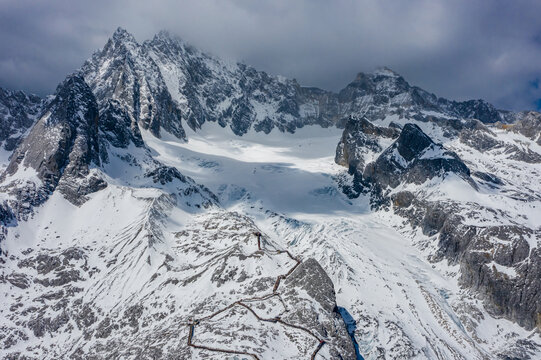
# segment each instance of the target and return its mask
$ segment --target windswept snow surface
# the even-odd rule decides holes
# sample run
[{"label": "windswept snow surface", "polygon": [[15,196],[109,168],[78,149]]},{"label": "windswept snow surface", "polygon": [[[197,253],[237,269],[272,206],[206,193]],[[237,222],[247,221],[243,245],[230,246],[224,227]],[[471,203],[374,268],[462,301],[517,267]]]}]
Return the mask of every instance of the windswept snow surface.
[{"label": "windswept snow surface", "polygon": [[530,334],[512,322],[493,318],[484,311],[480,301],[457,285],[458,267],[448,267],[445,261],[433,265],[426,260],[431,249],[427,246],[422,251],[415,245],[428,239],[418,232],[412,233],[397,216],[385,212],[371,213],[366,197],[350,200],[339,191],[334,177],[343,175],[344,169],[335,164],[332,157],[341,134],[339,129],[307,126],[291,134],[274,131],[267,135],[251,132],[239,138],[215,123],[205,123],[201,129],[187,134],[188,141],[183,143],[165,134],[161,140],[145,132],[144,139],[158,160],[175,167],[198,182],[207,186],[216,194],[227,209],[248,215],[276,244],[304,257],[313,257],[320,262],[335,284],[338,306],[346,308],[358,324],[355,336],[364,359],[374,359],[384,351],[388,357],[409,358],[484,359],[504,350],[518,338],[530,337],[533,341],[540,341],[538,334]]},{"label": "windswept snow surface", "polygon": [[307,213],[326,215],[336,213],[366,210],[352,205],[348,199],[339,193],[331,178],[343,169],[334,163],[334,153],[341,131],[336,128],[323,129],[318,126],[310,126],[297,130],[296,135],[274,131],[267,135],[262,133],[250,132],[240,138],[215,123],[205,123],[202,129],[196,133],[188,131],[188,141],[183,143],[171,136],[164,135],[161,141],[148,133],[144,133],[144,141],[158,153],[156,159],[168,165],[177,167],[181,172],[210,188],[214,193],[219,195],[224,206],[231,207],[236,204],[241,204],[251,199],[264,209],[282,213],[303,215]]}]

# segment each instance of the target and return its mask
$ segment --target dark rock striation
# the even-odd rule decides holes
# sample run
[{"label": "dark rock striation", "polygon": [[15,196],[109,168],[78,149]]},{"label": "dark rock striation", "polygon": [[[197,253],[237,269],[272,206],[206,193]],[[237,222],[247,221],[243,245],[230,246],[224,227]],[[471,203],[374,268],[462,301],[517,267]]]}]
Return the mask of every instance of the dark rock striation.
[{"label": "dark rock striation", "polygon": [[332,354],[332,358],[355,359],[355,350],[352,342],[349,338],[342,319],[338,312],[333,282],[318,262],[314,259],[310,258],[300,264],[296,269],[284,282],[284,286],[283,297],[285,301],[296,305],[283,320],[292,323],[301,323],[305,326],[311,329],[318,329],[319,336],[324,337],[328,334],[336,334],[335,339],[340,341],[333,344]]},{"label": "dark rock striation", "polygon": [[0,147],[7,151],[13,151],[20,142],[29,128],[33,125],[41,110],[43,104],[43,100],[37,96],[26,94],[21,91],[11,91],[0,88]]}]

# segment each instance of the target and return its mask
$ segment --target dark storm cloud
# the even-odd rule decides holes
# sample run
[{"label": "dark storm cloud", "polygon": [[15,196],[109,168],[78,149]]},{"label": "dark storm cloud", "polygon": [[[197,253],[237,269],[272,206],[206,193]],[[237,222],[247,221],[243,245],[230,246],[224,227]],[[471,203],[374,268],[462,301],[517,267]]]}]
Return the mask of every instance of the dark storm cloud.
[{"label": "dark storm cloud", "polygon": [[442,96],[454,99],[483,98],[503,108],[531,109],[536,107],[541,97],[539,82],[541,78],[541,1],[441,0],[361,0],[285,0],[257,1],[253,0],[135,1],[0,0],[0,86],[27,90],[43,94],[52,92],[56,84],[68,73],[79,67],[92,52],[102,46],[117,26],[124,27],[142,41],[162,29],[167,29],[204,50],[229,58],[239,60],[271,73],[296,78],[301,84],[337,90],[352,80],[358,71],[369,71],[378,66],[386,65],[400,73],[410,82]]}]

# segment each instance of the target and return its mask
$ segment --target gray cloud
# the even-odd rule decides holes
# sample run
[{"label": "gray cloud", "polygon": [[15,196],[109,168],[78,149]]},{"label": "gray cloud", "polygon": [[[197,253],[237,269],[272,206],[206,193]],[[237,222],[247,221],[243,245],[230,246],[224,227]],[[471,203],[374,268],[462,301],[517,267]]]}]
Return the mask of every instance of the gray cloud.
[{"label": "gray cloud", "polygon": [[274,0],[270,1],[234,0],[155,1],[99,0],[80,2],[69,0],[5,0],[0,2],[0,86],[43,94],[51,93],[58,82],[104,44],[117,26],[124,27],[142,41],[151,37],[160,29],[168,29],[194,45],[219,56],[241,61],[268,72],[296,78],[301,84],[335,90],[342,88],[360,71],[369,71],[378,66],[386,65],[400,73],[411,83],[442,96],[453,99],[483,98],[503,108],[518,109],[534,109],[541,96],[541,90],[538,85],[541,78],[541,1],[471,0],[411,0],[407,1],[373,0]]}]

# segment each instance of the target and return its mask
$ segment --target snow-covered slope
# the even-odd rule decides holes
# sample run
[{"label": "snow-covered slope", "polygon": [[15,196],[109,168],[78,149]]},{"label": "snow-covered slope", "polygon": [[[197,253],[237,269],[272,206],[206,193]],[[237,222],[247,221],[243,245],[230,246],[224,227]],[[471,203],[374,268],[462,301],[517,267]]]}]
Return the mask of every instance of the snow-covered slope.
[{"label": "snow-covered slope", "polygon": [[[342,180],[349,178],[330,156],[342,135],[340,130],[306,127],[293,134],[285,134],[274,131],[267,135],[251,132],[241,137],[225,133],[218,125],[206,124],[196,133],[188,133],[188,143],[180,143],[171,138],[158,139],[144,134],[145,141],[159,154],[159,159],[208,185],[220,198],[222,205],[249,215],[269,236],[293,251],[315,258],[320,262],[335,284],[338,306],[343,307],[357,322],[355,333],[360,352],[367,358],[490,358],[500,354],[519,354],[533,356],[539,352],[540,339],[535,331],[526,330],[508,320],[492,317],[481,300],[476,298],[476,292],[462,286],[459,266],[442,261],[432,262],[428,261],[437,251],[435,239],[415,230],[398,215],[386,210],[371,211],[370,194],[351,199],[341,193]],[[523,209],[535,209],[536,204],[529,203]],[[457,189],[466,192],[464,196],[472,196],[469,189]],[[525,352],[530,346],[532,353]],[[431,155],[424,151],[424,157]]]},{"label": "snow-covered slope", "polygon": [[[257,354],[261,358],[308,358],[318,347],[320,339],[329,343],[321,349],[321,358],[336,358],[339,351],[345,358],[352,358],[353,347],[340,317],[334,311],[334,293],[331,283],[317,263],[301,262],[264,238],[260,251],[253,233],[259,230],[251,220],[239,214],[218,209],[203,212],[177,205],[172,196],[156,189],[135,189],[111,185],[94,195],[82,206],[76,208],[56,192],[34,217],[9,233],[4,249],[2,293],[10,300],[2,303],[2,327],[3,355],[16,354],[39,358],[61,359],[65,354],[77,358],[99,357],[144,358],[176,356],[180,358],[221,357],[221,353],[188,346],[190,327],[195,324],[192,345]],[[289,274],[280,283],[275,289],[277,276]],[[317,278],[298,279],[303,273]]]},{"label": "snow-covered slope", "polygon": [[[461,286],[473,289],[483,301],[486,309],[495,316],[502,316],[512,320],[529,330],[537,330],[540,325],[539,314],[541,302],[536,294],[540,291],[540,263],[539,242],[541,235],[539,220],[541,205],[539,182],[541,164],[538,158],[541,153],[534,136],[528,137],[506,125],[485,126],[475,120],[454,119],[450,131],[448,123],[411,121],[395,117],[385,119],[381,124],[394,124],[392,128],[379,127],[378,133],[394,129],[402,124],[403,128],[397,139],[386,149],[364,161],[364,153],[355,149],[359,143],[350,139],[373,138],[375,131],[366,132],[364,127],[347,126],[337,150],[338,163],[354,164],[348,169],[353,176],[352,184],[344,184],[345,192],[352,197],[365,194],[371,198],[372,207],[376,209],[389,209],[406,219],[406,228],[418,229],[427,239],[414,235],[421,246],[432,249],[428,252],[432,261],[446,260],[451,264],[460,266],[459,277]],[[364,123],[366,119],[350,118],[351,123]],[[443,143],[434,143],[427,133]],[[379,142],[389,141],[385,138]]]},{"label": "snow-covered slope", "polygon": [[[219,207],[218,199],[209,189],[167,164],[143,141],[138,121],[121,100],[114,97],[101,104],[79,72],[62,82],[28,135],[15,151],[1,179],[0,219],[1,223],[0,244],[2,252],[0,286],[8,301],[2,303],[0,336],[3,358],[41,358],[136,357],[220,358],[224,354],[243,354],[257,358],[354,358],[355,354],[353,343],[337,308],[333,283],[315,259],[297,257],[274,243],[265,234],[259,239],[253,234],[262,232],[248,217]],[[142,133],[153,138],[151,126]]]},{"label": "snow-covered slope", "polygon": [[541,357],[541,247],[541,187],[541,116],[535,112],[514,113],[498,110],[481,100],[459,102],[443,99],[407,83],[401,76],[386,68],[359,75],[339,93],[300,86],[297,82],[207,55],[164,31],[142,44],[123,29],[118,29],[107,44],[57,87],[56,93],[44,101],[9,92],[0,118],[17,146],[6,150],[0,180],[0,318],[0,359],[118,358],[123,359],[361,359],[535,359]]}]

